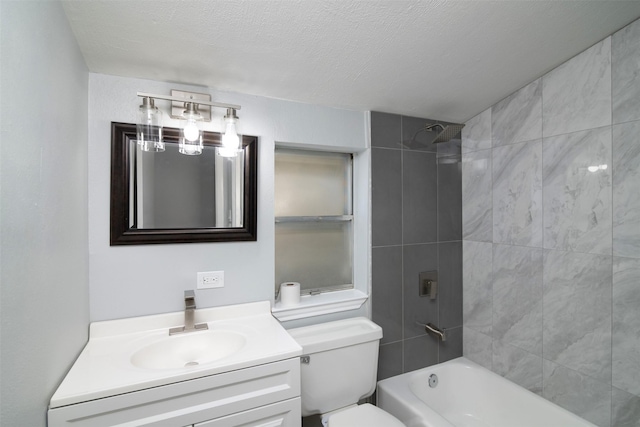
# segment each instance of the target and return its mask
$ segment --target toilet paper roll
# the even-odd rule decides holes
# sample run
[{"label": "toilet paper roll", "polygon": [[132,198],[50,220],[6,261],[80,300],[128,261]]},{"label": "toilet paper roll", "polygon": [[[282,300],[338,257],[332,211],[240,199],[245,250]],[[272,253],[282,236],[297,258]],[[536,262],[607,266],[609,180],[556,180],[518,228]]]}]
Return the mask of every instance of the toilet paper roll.
[{"label": "toilet paper roll", "polygon": [[280,302],[283,307],[297,305],[300,303],[300,283],[296,282],[285,282],[280,285],[280,293],[279,291],[280,298]]}]

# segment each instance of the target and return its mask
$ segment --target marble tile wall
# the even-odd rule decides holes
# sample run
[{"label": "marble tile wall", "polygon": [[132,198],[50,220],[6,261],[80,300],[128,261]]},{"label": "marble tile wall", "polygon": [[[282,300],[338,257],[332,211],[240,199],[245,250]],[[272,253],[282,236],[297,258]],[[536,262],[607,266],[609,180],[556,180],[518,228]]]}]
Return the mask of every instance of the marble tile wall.
[{"label": "marble tile wall", "polygon": [[[378,380],[462,356],[462,242],[461,173],[460,139],[436,145],[430,144],[436,133],[418,131],[432,120],[375,112],[371,112],[372,165],[372,319],[383,328],[379,357]],[[435,301],[419,296],[419,272],[431,270],[439,271],[439,295]],[[447,342],[440,342],[415,323],[432,323],[447,330]]]},{"label": "marble tile wall", "polygon": [[468,121],[462,135],[463,351],[467,357],[602,427],[640,427],[640,19],[595,45]]}]

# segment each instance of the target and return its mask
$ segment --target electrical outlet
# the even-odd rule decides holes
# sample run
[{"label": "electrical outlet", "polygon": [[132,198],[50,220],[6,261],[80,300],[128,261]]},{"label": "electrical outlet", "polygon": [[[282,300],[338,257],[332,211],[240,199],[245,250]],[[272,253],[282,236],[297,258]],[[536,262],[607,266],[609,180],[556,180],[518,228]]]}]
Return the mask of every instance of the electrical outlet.
[{"label": "electrical outlet", "polygon": [[212,271],[208,272],[197,272],[197,288],[199,289],[220,288],[224,287],[224,271]]}]

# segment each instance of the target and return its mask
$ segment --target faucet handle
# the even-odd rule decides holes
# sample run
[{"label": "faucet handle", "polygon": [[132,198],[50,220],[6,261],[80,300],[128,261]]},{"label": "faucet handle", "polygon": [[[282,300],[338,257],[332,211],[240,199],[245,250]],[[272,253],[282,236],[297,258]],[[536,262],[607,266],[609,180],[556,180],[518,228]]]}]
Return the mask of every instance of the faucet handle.
[{"label": "faucet handle", "polygon": [[184,293],[185,304],[186,308],[195,308],[195,294],[194,290],[185,290]]}]

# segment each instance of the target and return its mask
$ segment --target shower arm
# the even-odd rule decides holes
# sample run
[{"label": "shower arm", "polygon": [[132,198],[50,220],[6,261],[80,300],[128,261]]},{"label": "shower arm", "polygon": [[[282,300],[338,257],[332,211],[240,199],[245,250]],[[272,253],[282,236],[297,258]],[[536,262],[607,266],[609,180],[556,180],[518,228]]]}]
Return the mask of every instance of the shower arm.
[{"label": "shower arm", "polygon": [[431,132],[434,127],[438,126],[443,130],[444,130],[444,126],[442,124],[438,123],[433,123],[435,124],[424,125],[426,126],[422,127],[416,131],[411,139],[411,141],[415,141],[415,138],[418,134],[419,133],[423,131],[429,131]]}]

